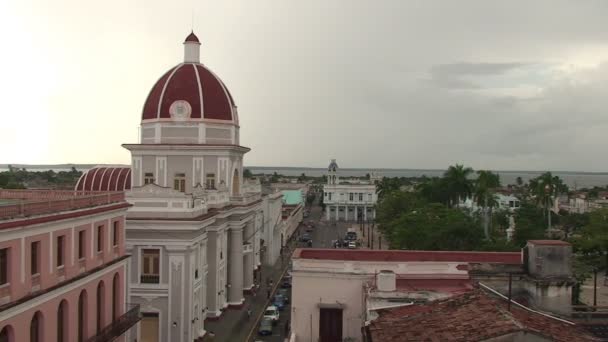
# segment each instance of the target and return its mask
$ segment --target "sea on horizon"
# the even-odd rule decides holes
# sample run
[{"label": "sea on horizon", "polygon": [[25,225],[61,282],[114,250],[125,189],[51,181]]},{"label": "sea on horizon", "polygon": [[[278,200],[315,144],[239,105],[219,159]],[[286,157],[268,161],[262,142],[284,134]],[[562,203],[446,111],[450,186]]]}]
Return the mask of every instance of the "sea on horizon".
[{"label": "sea on horizon", "polygon": [[[428,169],[391,169],[341,168],[340,174],[347,177],[362,177],[369,173],[376,172],[378,175],[386,177],[420,177],[424,175],[428,177],[441,177],[446,170]],[[582,172],[552,171],[553,175],[559,176],[570,189],[590,188],[594,186],[599,186],[603,187],[608,186],[608,173]],[[308,176],[319,177],[327,173],[326,168],[279,167],[249,166],[245,166],[254,174],[271,174],[275,173],[287,176],[299,176],[303,173]],[[541,175],[544,171],[496,171],[500,176],[500,180],[503,185],[516,184],[517,177],[521,177],[524,183],[531,179]],[[50,170],[57,172],[64,171],[70,171],[71,169],[62,164],[59,168],[52,165],[26,165],[26,169],[30,171],[39,172]],[[73,164],[78,171],[85,171],[93,166]],[[0,167],[0,172],[8,171],[8,168]]]}]

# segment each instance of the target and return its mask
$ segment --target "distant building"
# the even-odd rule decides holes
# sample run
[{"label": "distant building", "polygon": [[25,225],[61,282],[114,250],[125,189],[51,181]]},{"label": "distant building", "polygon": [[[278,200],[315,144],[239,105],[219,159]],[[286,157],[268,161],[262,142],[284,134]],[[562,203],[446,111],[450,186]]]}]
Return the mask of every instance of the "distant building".
[{"label": "distant building", "polygon": [[471,291],[480,283],[504,295],[508,294],[509,274],[512,274],[512,293],[515,300],[542,311],[565,315],[570,314],[573,280],[571,267],[572,247],[566,242],[550,240],[529,241],[523,252],[410,251],[326,249],[298,249],[293,254],[292,320],[293,334],[296,341],[340,341],[349,338],[353,341],[363,341],[362,328],[377,319],[381,310],[409,305],[429,303]]},{"label": "distant building", "polygon": [[129,206],[122,192],[93,193],[52,190],[0,190],[0,289],[0,342],[40,341],[125,341],[124,333],[139,321],[139,305],[126,305],[126,285],[128,256],[125,252],[125,216]]},{"label": "distant building", "polygon": [[[518,197],[508,194],[496,193],[495,195],[496,207],[494,207],[494,210],[502,210],[512,212],[520,208],[521,202]],[[466,208],[475,212],[482,209],[482,207],[478,205],[476,201],[471,198],[467,198],[458,205],[462,208]]]},{"label": "distant building", "polygon": [[356,221],[359,219],[367,220],[375,218],[375,206],[377,199],[376,185],[370,181],[366,182],[349,183],[340,181],[339,168],[334,158],[328,166],[327,182],[324,186],[323,202],[325,206],[326,216],[326,220],[333,220]]}]

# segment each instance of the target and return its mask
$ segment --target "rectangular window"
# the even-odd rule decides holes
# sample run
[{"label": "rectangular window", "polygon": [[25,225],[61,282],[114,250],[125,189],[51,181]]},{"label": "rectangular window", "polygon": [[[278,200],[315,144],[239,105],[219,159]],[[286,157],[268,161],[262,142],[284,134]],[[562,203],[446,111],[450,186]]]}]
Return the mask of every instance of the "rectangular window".
[{"label": "rectangular window", "polygon": [[141,283],[159,283],[159,276],[160,251],[157,249],[142,249],[142,262]]},{"label": "rectangular window", "polygon": [[363,201],[363,194],[361,193],[359,193],[359,201]]},{"label": "rectangular window", "polygon": [[328,200],[331,201],[332,199],[332,193],[328,193]]},{"label": "rectangular window", "polygon": [[144,185],[149,184],[154,184],[154,177],[153,173],[145,173],[144,176]]},{"label": "rectangular window", "polygon": [[78,232],[78,258],[81,259],[85,258],[85,230],[82,230]]},{"label": "rectangular window", "polygon": [[9,263],[8,256],[8,248],[3,248],[5,249],[0,249],[0,285],[3,285],[8,283],[8,267]]},{"label": "rectangular window", "polygon": [[57,267],[65,265],[64,264],[65,254],[65,235],[63,235],[57,237],[56,250],[56,265]]},{"label": "rectangular window", "polygon": [[185,174],[183,173],[177,173],[175,174],[174,183],[174,189],[181,192],[185,192]]},{"label": "rectangular window", "polygon": [[215,174],[213,173],[208,173],[206,174],[205,187],[207,189],[215,189]]},{"label": "rectangular window", "polygon": [[368,201],[372,201],[372,194],[368,194]]},{"label": "rectangular window", "polygon": [[35,275],[40,273],[40,268],[39,270],[40,262],[39,258],[40,256],[40,241],[36,241],[31,243],[31,275]]},{"label": "rectangular window", "polygon": [[97,251],[99,252],[103,251],[104,241],[104,227],[105,226],[101,225],[97,227]]},{"label": "rectangular window", "polygon": [[354,199],[354,195],[355,194],[351,193],[349,195],[349,201],[353,201]]},{"label": "rectangular window", "polygon": [[114,223],[113,221],[113,246],[118,246],[119,242],[119,236],[120,233],[119,228],[119,221],[115,221]]}]

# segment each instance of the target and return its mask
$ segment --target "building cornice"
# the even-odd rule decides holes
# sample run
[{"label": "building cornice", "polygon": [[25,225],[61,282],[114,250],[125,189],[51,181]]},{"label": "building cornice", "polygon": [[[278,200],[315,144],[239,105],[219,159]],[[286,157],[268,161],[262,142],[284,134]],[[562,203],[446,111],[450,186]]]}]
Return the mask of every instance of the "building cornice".
[{"label": "building cornice", "polygon": [[250,151],[250,148],[238,145],[226,144],[164,144],[160,143],[158,144],[122,144],[123,147],[132,152],[143,151],[148,151],[152,150],[156,151],[177,152],[211,151],[221,152],[230,151],[240,153],[246,153]]}]

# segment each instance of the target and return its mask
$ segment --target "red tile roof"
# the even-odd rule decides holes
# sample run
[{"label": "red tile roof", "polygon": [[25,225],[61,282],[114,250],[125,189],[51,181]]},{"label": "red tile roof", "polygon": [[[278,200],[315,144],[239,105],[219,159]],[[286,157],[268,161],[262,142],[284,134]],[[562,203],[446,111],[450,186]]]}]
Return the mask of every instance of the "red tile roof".
[{"label": "red tile roof", "polygon": [[547,245],[566,246],[570,246],[571,244],[565,241],[557,240],[529,240],[528,243],[538,245]]},{"label": "red tile roof", "polygon": [[511,311],[507,311],[507,302],[487,293],[481,289],[476,289],[463,294],[421,305],[414,305],[390,309],[378,310],[379,318],[373,321],[368,328],[369,334],[372,342],[407,341],[479,341],[502,336],[513,333],[523,332],[542,336],[553,341],[563,342],[582,341],[598,341],[580,327],[566,322],[533,312],[515,305],[511,305]]},{"label": "red tile roof", "polygon": [[360,249],[356,250],[338,249],[317,249],[308,248],[304,249],[297,249],[294,253],[294,258],[327,260],[364,261],[409,262],[421,262],[425,261],[430,262],[436,261],[481,263],[522,264],[522,257],[520,252],[480,252],[458,251],[414,251],[410,250],[406,251],[394,250],[368,250]]},{"label": "red tile roof", "polygon": [[396,278],[396,287],[398,291],[426,291],[430,290],[443,292],[456,293],[472,290],[473,286],[470,279],[406,279]]}]

